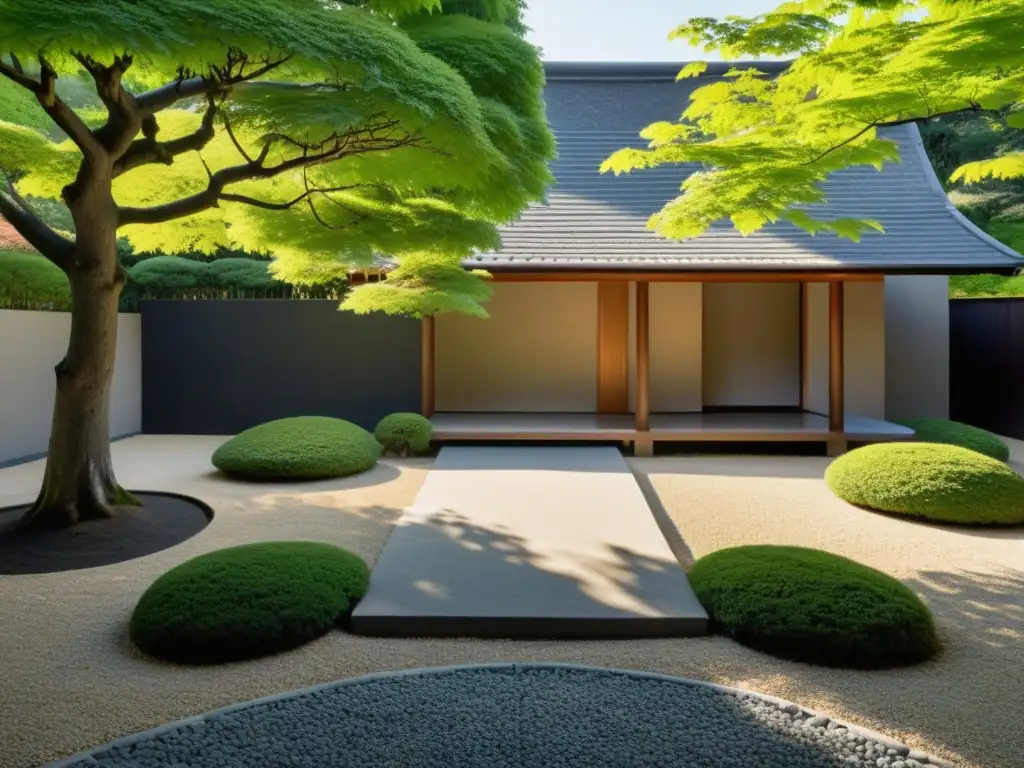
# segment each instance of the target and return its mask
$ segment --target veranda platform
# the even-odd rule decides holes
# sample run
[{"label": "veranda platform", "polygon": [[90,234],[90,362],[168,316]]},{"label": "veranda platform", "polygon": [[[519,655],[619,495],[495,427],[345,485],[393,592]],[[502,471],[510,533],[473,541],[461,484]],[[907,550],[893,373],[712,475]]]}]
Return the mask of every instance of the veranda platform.
[{"label": "veranda platform", "polygon": [[406,510],[388,541],[373,572],[370,589],[353,614],[352,630],[361,634],[404,636],[564,637],[619,637],[689,635],[706,633],[708,621],[633,474],[617,450],[609,447],[451,447],[443,447],[413,506]]}]

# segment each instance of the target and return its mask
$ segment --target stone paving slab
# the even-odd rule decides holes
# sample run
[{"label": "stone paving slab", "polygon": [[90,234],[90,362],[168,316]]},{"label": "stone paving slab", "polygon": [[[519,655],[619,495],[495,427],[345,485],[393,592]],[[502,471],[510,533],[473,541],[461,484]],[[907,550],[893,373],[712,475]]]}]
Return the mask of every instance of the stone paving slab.
[{"label": "stone paving slab", "polygon": [[352,630],[360,634],[410,636],[554,637],[624,637],[705,634],[708,621],[627,464],[616,448],[607,447],[443,447],[413,506],[404,512],[373,570],[370,589],[353,613]]}]

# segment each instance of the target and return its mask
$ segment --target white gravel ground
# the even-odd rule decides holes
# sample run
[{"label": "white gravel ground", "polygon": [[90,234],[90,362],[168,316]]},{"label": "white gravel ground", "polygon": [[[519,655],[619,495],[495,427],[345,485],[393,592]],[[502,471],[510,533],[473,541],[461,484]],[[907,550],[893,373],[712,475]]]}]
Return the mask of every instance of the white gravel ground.
[{"label": "white gravel ground", "polygon": [[[672,457],[634,460],[634,469],[647,476],[694,556],[743,543],[782,543],[815,546],[854,558],[904,579],[932,605],[947,647],[940,658],[910,670],[878,672],[830,670],[776,660],[720,638],[571,642],[372,639],[334,633],[299,650],[267,659],[209,668],[173,666],[141,658],[125,639],[126,620],[138,596],[158,574],[196,554],[247,541],[314,538],[348,547],[373,563],[402,507],[412,501],[430,466],[425,460],[389,461],[358,478],[296,486],[238,484],[214,475],[207,459],[222,438],[143,436],[114,444],[115,463],[123,484],[139,489],[172,490],[205,499],[217,512],[214,522],[198,536],[163,553],[108,567],[59,574],[0,577],[0,766],[18,768],[37,765],[107,740],[238,701],[379,670],[493,661],[558,661],[661,672],[747,688],[785,698],[880,731],[916,747],[972,767],[1020,768],[1024,761],[1024,531],[938,528],[864,512],[835,499],[820,480],[828,460],[786,457]],[[0,470],[0,506],[25,502],[34,494],[42,472],[41,462]],[[1014,442],[1014,453],[1024,469],[1024,443]]]}]

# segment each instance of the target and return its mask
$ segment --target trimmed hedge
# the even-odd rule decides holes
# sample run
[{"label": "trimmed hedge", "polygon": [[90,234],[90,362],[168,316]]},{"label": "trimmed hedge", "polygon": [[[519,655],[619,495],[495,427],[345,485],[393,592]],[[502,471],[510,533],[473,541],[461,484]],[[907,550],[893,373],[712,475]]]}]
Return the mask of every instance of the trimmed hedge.
[{"label": "trimmed hedge", "polygon": [[154,298],[168,298],[182,293],[187,294],[200,291],[206,287],[206,264],[176,256],[157,256],[140,262],[128,270],[129,277],[142,291]]},{"label": "trimmed hedge", "polygon": [[266,423],[242,432],[219,447],[212,456],[213,465],[228,475],[249,480],[307,480],[340,477],[366,471],[375,465],[380,455],[380,445],[369,432],[347,421],[327,417],[309,416],[282,419]]},{"label": "trimmed hedge", "polygon": [[688,574],[692,587],[717,628],[744,645],[783,658],[824,665],[858,668],[882,668],[915,664],[931,658],[940,649],[931,612],[912,590],[888,575],[848,559],[819,550],[781,546],[743,546],[714,552],[698,560]]},{"label": "trimmed hedge", "polygon": [[374,430],[374,435],[385,451],[394,455],[405,456],[423,454],[429,450],[433,434],[432,423],[422,415],[414,413],[395,413],[382,418]]},{"label": "trimmed hedge", "polygon": [[912,516],[940,522],[967,524],[1024,524],[1024,478],[1002,462],[967,448],[937,443],[883,443],[855,449],[832,462],[825,474],[826,483],[837,496],[853,504],[875,510]]},{"label": "trimmed hedge", "polygon": [[42,310],[49,311],[70,311],[71,306],[70,287],[67,277],[62,270],[38,253],[26,251],[0,251],[0,309]]},{"label": "trimmed hedge", "polygon": [[915,429],[917,441],[956,445],[973,450],[1001,461],[1008,461],[1010,454],[1010,450],[1006,443],[996,435],[986,430],[970,425],[950,420],[938,419],[918,419],[901,422],[904,426]]},{"label": "trimmed hedge", "polygon": [[361,558],[339,547],[316,542],[273,542],[244,545],[202,555],[177,566],[157,579],[141,596],[130,619],[130,638],[141,650],[163,659],[206,663],[247,659],[291,649],[325,634],[347,613],[352,603],[366,593],[370,571]]}]

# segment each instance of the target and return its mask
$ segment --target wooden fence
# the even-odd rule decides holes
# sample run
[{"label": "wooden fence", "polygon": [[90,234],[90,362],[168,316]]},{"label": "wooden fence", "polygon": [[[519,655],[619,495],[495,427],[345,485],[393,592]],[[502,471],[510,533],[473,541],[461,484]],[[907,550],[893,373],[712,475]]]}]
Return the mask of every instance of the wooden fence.
[{"label": "wooden fence", "polygon": [[951,300],[950,315],[950,418],[1024,440],[1024,298]]}]

